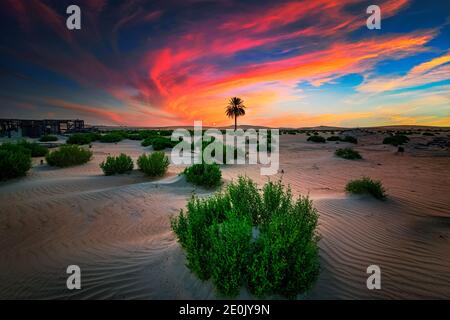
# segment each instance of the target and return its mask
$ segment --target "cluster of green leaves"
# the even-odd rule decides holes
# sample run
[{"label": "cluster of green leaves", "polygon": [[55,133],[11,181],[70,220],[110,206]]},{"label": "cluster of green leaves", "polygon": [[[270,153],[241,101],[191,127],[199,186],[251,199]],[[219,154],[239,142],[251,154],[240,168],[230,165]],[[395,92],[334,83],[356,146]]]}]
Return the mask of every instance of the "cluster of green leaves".
[{"label": "cluster of green leaves", "polygon": [[222,176],[220,168],[216,163],[210,164],[203,163],[199,164],[195,164],[191,166],[186,168],[183,173],[186,177],[187,181],[195,184],[201,186],[207,187],[209,188],[217,186],[221,184],[221,178]]},{"label": "cluster of green leaves", "polygon": [[144,154],[139,157],[137,163],[141,171],[142,171],[149,176],[153,177],[160,176],[164,175],[167,171],[169,164],[169,160],[167,156],[162,151],[158,151],[150,154]]},{"label": "cluster of green leaves", "polygon": [[323,137],[318,135],[313,135],[311,136],[306,140],[309,141],[317,143],[325,143],[326,141],[327,140]]},{"label": "cluster of green leaves", "polygon": [[369,194],[373,196],[378,199],[382,199],[386,198],[386,192],[381,182],[382,181],[373,180],[368,177],[364,177],[360,179],[352,180],[346,184],[346,191],[353,194]]},{"label": "cluster of green leaves", "polygon": [[121,153],[120,155],[116,157],[112,156],[108,156],[107,159],[100,164],[100,167],[103,171],[105,175],[123,174],[124,173],[129,172],[133,170],[134,166],[133,160],[128,156],[125,154]]},{"label": "cluster of green leaves", "polygon": [[53,142],[58,140],[58,137],[54,135],[45,135],[40,137],[39,141],[44,142]]},{"label": "cluster of green leaves", "polygon": [[87,150],[80,146],[76,145],[63,145],[57,150],[51,152],[46,155],[46,161],[50,166],[65,167],[83,164],[88,162],[92,157],[93,153],[89,150]]},{"label": "cluster of green leaves", "polygon": [[5,180],[14,178],[26,175],[27,171],[31,168],[32,164],[31,155],[31,151],[18,144],[5,143],[5,144],[0,145],[0,180]]},{"label": "cluster of green leaves", "polygon": [[340,148],[335,151],[335,155],[342,158],[352,160],[362,159],[362,158],[359,152],[354,150],[350,148]]},{"label": "cluster of green leaves", "polygon": [[101,135],[98,133],[76,133],[74,134],[73,134],[68,138],[66,143],[69,144],[80,145],[84,145],[89,144],[100,139]]},{"label": "cluster of green leaves", "polygon": [[253,181],[245,177],[239,177],[238,181],[229,184],[223,192],[217,193],[211,197],[202,199],[193,196],[187,205],[187,211],[182,210],[178,216],[171,218],[171,225],[182,247],[186,251],[187,265],[200,279],[206,280],[211,278],[217,290],[225,296],[237,296],[243,283],[248,285],[249,291],[260,297],[275,294],[280,294],[291,298],[310,289],[317,278],[319,271],[317,223],[318,215],[307,196],[294,199],[289,188],[285,189],[281,182],[268,182],[261,192]]},{"label": "cluster of green leaves", "polygon": [[403,135],[394,135],[384,138],[383,143],[384,144],[389,144],[394,146],[398,146],[406,143],[410,140],[409,139],[407,136]]}]

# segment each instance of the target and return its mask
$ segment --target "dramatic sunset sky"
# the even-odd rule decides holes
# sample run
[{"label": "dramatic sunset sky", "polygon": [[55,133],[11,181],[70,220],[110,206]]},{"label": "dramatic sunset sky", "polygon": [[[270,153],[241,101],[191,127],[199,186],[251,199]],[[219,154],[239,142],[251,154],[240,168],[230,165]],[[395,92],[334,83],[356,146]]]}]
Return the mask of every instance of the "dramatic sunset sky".
[{"label": "dramatic sunset sky", "polygon": [[[231,125],[233,121],[225,117],[224,109],[230,96],[240,96],[247,106],[247,115],[238,121],[242,124],[294,127],[323,125],[340,126],[367,126],[408,124],[450,126],[450,2],[446,0],[370,0],[251,1],[213,0],[118,1],[110,0],[0,0],[0,118],[81,118],[92,124],[146,126],[192,125],[194,120],[203,120],[204,125]],[[82,11],[82,30],[70,31],[66,28],[66,7],[71,4],[78,4]],[[369,30],[366,26],[366,7],[372,4],[380,5],[382,14],[382,30]]]}]

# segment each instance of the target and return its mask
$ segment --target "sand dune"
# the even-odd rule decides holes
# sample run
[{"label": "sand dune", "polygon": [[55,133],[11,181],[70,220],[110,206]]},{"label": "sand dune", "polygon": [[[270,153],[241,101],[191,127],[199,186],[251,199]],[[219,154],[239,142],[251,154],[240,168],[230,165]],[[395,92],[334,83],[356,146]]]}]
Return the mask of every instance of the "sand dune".
[{"label": "sand dune", "polygon": [[[105,177],[97,165],[109,154],[127,153],[135,160],[145,150],[135,141],[126,141],[116,144],[93,144],[94,159],[86,165],[63,169],[55,169],[37,164],[26,178],[0,183],[0,298],[64,298],[219,299],[210,282],[201,282],[186,268],[184,255],[170,229],[169,217],[178,213],[193,192],[206,196],[212,192],[191,185],[178,175],[184,168],[171,166],[168,174],[161,179],[152,181],[136,171],[129,175]],[[450,298],[450,185],[448,157],[434,157],[432,153],[418,156],[410,149],[402,156],[396,155],[395,148],[380,144],[377,136],[362,137],[356,148],[365,159],[356,162],[335,158],[333,151],[346,143],[308,144],[304,135],[281,136],[280,170],[284,172],[270,178],[281,179],[292,187],[294,194],[310,194],[320,214],[321,275],[313,290],[303,298],[309,299],[388,298]],[[343,192],[346,181],[365,175],[382,180],[390,197],[384,203],[367,197],[348,196]],[[239,174],[247,174],[261,185],[268,179],[259,175],[259,166],[237,165],[222,167],[225,182],[235,179]],[[82,290],[70,291],[65,288],[66,268],[70,264],[80,265],[82,272]],[[382,290],[369,291],[366,287],[366,267],[372,264],[380,265],[382,272]],[[239,298],[251,298],[244,288]]]}]

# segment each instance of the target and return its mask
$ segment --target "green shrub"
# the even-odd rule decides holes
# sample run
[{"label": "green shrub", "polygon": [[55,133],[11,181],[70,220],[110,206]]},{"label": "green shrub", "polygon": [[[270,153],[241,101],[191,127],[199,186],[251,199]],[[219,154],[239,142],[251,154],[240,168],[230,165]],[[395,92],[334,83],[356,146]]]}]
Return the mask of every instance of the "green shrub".
[{"label": "green shrub", "polygon": [[355,180],[350,181],[346,186],[346,191],[353,194],[369,194],[373,196],[378,199],[384,199],[386,196],[385,190],[382,185],[381,181],[375,181],[367,177],[363,177],[363,178]]},{"label": "green shrub", "polygon": [[81,147],[76,145],[65,145],[56,150],[51,152],[47,154],[46,159],[47,162],[50,166],[65,167],[83,164],[88,162],[92,157],[92,152]]},{"label": "green shrub", "polygon": [[66,143],[68,144],[72,144],[81,145],[89,144],[92,142],[100,139],[100,135],[95,133],[75,133],[68,138]]},{"label": "green shrub", "polygon": [[128,156],[122,153],[120,155],[116,157],[110,156],[107,157],[106,161],[103,161],[100,165],[100,167],[103,171],[105,175],[123,174],[124,173],[132,171],[134,166],[132,159]]},{"label": "green shrub", "polygon": [[338,136],[331,136],[327,138],[327,141],[339,141],[342,139]]},{"label": "green shrub", "polygon": [[152,136],[145,138],[141,143],[142,146],[146,147],[151,145],[155,151],[158,151],[163,150],[167,148],[172,148],[178,143],[177,141],[173,141],[172,142],[170,138],[156,136]]},{"label": "green shrub", "polygon": [[21,152],[27,154],[31,157],[31,149],[30,151],[27,147],[26,149],[23,144],[19,143],[2,143],[4,144],[0,144],[0,150],[2,150],[14,152]]},{"label": "green shrub", "polygon": [[152,153],[148,155],[144,154],[139,157],[137,162],[140,169],[142,171],[146,174],[153,177],[157,176],[161,176],[165,174],[168,168],[169,164],[169,160],[167,156],[162,152],[158,151]]},{"label": "green shrub", "polygon": [[222,178],[221,171],[219,165],[215,164],[216,163],[210,164],[202,163],[200,164],[195,164],[189,167],[184,170],[184,174],[186,177],[187,181],[193,183],[197,185],[211,188],[220,185],[221,181],[221,176]]},{"label": "green shrub", "polygon": [[335,155],[342,158],[351,160],[362,159],[362,158],[358,151],[356,151],[350,148],[346,148],[340,149],[342,148],[335,150]]},{"label": "green shrub", "polygon": [[246,282],[251,292],[258,296],[277,294],[293,297],[310,289],[317,278],[319,271],[317,223],[318,215],[307,196],[293,199],[290,189],[285,189],[281,183],[268,182],[261,193],[253,181],[244,177],[239,177],[238,181],[230,183],[223,192],[216,193],[213,197],[199,199],[194,195],[188,203],[186,212],[182,210],[178,216],[171,218],[171,225],[182,247],[186,251],[187,265],[201,280],[212,279],[218,292],[229,297],[237,295],[242,284]]},{"label": "green shrub", "polygon": [[292,200],[286,210],[278,210],[271,218],[254,245],[254,252],[248,268],[249,288],[252,293],[260,297],[275,293],[294,298],[298,294],[308,291],[312,286],[319,273],[318,238],[316,231],[318,216],[317,211],[313,208],[311,200],[306,197],[300,197],[296,202]]},{"label": "green shrub", "polygon": [[209,228],[211,247],[209,253],[211,277],[218,291],[226,296],[234,296],[238,295],[244,280],[251,250],[252,225],[250,219],[243,219],[231,211],[226,214],[225,221],[218,223],[216,219]]},{"label": "green shrub", "polygon": [[163,150],[167,148],[172,148],[179,142],[175,141],[171,141],[171,138],[157,137],[152,140],[152,146],[154,150]]},{"label": "green shrub", "polygon": [[19,145],[26,149],[30,150],[32,158],[33,157],[41,157],[45,156],[48,152],[48,148],[45,147],[35,142],[28,142],[24,140],[18,142],[18,146]]},{"label": "green shrub", "polygon": [[28,152],[31,157],[40,157],[45,156],[48,152],[48,148],[45,147],[34,142],[28,142],[24,140],[22,140],[14,144],[10,143],[5,143],[0,146],[0,149],[4,150],[15,151],[22,151],[27,150],[27,154]]},{"label": "green shrub", "polygon": [[50,142],[57,141],[58,139],[58,137],[53,135],[46,135],[42,136],[39,140],[39,141],[44,142]]},{"label": "green shrub", "polygon": [[108,133],[100,136],[100,142],[105,143],[115,143],[119,142],[123,140],[123,136],[119,133],[113,132],[115,133]]},{"label": "green shrub", "polygon": [[28,149],[24,149],[16,145],[12,145],[15,147],[10,147],[2,145],[0,147],[0,180],[10,179],[26,175],[27,171],[31,168],[32,164],[30,152]]},{"label": "green shrub", "polygon": [[342,142],[346,142],[350,143],[357,144],[357,138],[356,138],[352,136],[344,136],[346,137],[342,138],[341,139]]},{"label": "green shrub", "polygon": [[143,135],[142,135],[138,133],[134,133],[132,134],[128,134],[127,138],[131,140],[142,140],[144,139]]},{"label": "green shrub", "polygon": [[407,136],[403,135],[393,135],[395,136],[391,136],[384,138],[383,143],[384,144],[389,144],[394,146],[398,146],[406,143],[410,140],[409,139]]},{"label": "green shrub", "polygon": [[153,137],[147,137],[141,142],[141,146],[146,147],[151,146],[154,138],[156,137],[151,136]]},{"label": "green shrub", "polygon": [[314,136],[311,136],[306,140],[309,141],[317,143],[325,143],[326,141],[324,137],[317,135],[312,135]]}]

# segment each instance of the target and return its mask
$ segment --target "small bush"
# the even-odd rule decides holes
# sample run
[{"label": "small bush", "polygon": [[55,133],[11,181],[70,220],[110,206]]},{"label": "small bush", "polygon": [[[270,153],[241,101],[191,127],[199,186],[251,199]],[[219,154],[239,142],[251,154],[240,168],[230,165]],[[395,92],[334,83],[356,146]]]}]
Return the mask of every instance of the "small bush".
[{"label": "small bush", "polygon": [[430,132],[425,132],[421,135],[426,136],[435,136],[435,134]]},{"label": "small bush", "polygon": [[153,149],[159,151],[159,150],[163,150],[167,148],[172,148],[179,142],[175,141],[171,141],[171,139],[170,138],[158,137],[153,139],[152,144]]},{"label": "small bush", "polygon": [[331,136],[327,138],[327,141],[339,141],[342,139],[338,136]]},{"label": "small bush", "polygon": [[382,185],[381,181],[375,181],[367,177],[360,178],[362,179],[353,180],[348,183],[346,187],[346,191],[353,194],[369,194],[373,196],[378,199],[384,199],[386,196],[385,190]]},{"label": "small bush", "polygon": [[216,163],[210,164],[202,163],[200,164],[195,164],[189,167],[184,170],[184,174],[186,177],[187,181],[193,183],[197,185],[211,188],[220,185],[221,181],[221,176],[222,178],[221,171],[219,165],[215,164]]},{"label": "small bush", "polygon": [[351,160],[362,159],[362,158],[358,151],[356,151],[350,148],[346,148],[340,149],[342,148],[335,150],[335,155],[342,158]]},{"label": "small bush", "polygon": [[92,152],[81,147],[76,145],[64,145],[57,150],[50,152],[46,157],[47,162],[50,166],[65,167],[83,164],[88,162],[92,157]]},{"label": "small bush", "polygon": [[384,138],[383,143],[384,144],[389,144],[394,146],[398,146],[406,143],[410,140],[409,139],[407,136],[403,135],[393,135],[395,136],[391,136]]},{"label": "small bush", "polygon": [[115,143],[119,142],[123,140],[123,136],[119,133],[108,133],[100,136],[100,142],[105,143]]},{"label": "small bush", "polygon": [[154,136],[149,136],[151,137],[147,137],[141,142],[141,146],[146,147],[151,146],[153,142]]},{"label": "small bush", "polygon": [[145,138],[141,143],[142,146],[146,147],[151,145],[155,151],[158,151],[163,150],[167,148],[172,148],[178,143],[177,141],[173,141],[169,138],[157,136],[152,136]]},{"label": "small bush", "polygon": [[3,147],[3,144],[0,149],[0,180],[10,179],[26,175],[27,171],[31,168],[32,164],[31,158],[30,151],[17,146],[8,149],[8,147]]},{"label": "small bush", "polygon": [[356,138],[352,136],[344,136],[346,137],[342,138],[341,139],[342,142],[346,142],[350,143],[357,144],[357,138]]},{"label": "small bush", "polygon": [[53,135],[46,135],[42,136],[39,140],[39,141],[44,142],[50,142],[57,141],[58,139],[58,137]]},{"label": "small bush", "polygon": [[32,158],[33,157],[41,157],[45,156],[48,152],[48,148],[45,147],[35,142],[31,142],[31,143],[24,140],[23,140],[18,143],[18,145],[19,145],[26,149],[30,150]]},{"label": "small bush", "polygon": [[143,135],[142,135],[138,133],[134,133],[132,134],[128,134],[127,138],[131,140],[142,140],[144,139]]},{"label": "small bush", "polygon": [[90,144],[92,142],[99,139],[100,135],[92,133],[75,133],[68,138],[66,142],[67,144],[82,145]]},{"label": "small bush", "polygon": [[103,161],[100,165],[100,167],[103,171],[105,175],[123,174],[124,173],[132,171],[134,166],[132,159],[128,156],[123,153],[116,157],[110,156],[107,157],[106,161]]},{"label": "small bush", "polygon": [[317,143],[325,143],[326,141],[327,140],[323,137],[318,135],[315,135],[311,136],[306,140],[309,141]]},{"label": "small bush", "polygon": [[146,174],[153,177],[157,176],[161,176],[165,174],[168,168],[169,164],[169,160],[167,156],[162,152],[158,151],[152,153],[148,155],[144,154],[139,157],[137,162],[140,169],[142,171]]},{"label": "small bush", "polygon": [[205,199],[200,199],[194,196],[188,202],[186,211],[181,210],[178,217],[171,218],[171,225],[182,247],[186,251],[187,265],[201,280],[212,279],[219,293],[228,296],[237,295],[242,284],[247,283],[251,292],[258,296],[281,294],[291,298],[310,289],[317,278],[319,272],[318,237],[316,233],[318,214],[307,197],[301,197],[294,201],[290,189],[285,189],[281,183],[268,182],[261,193],[253,181],[244,177],[239,177],[238,181],[230,183],[225,190]]},{"label": "small bush", "polygon": [[22,152],[26,151],[32,157],[38,157],[45,156],[48,152],[48,148],[42,146],[37,143],[33,142],[31,143],[24,140],[22,140],[15,144],[9,143],[5,143],[0,146],[1,151],[2,150],[17,151],[22,151]]}]

